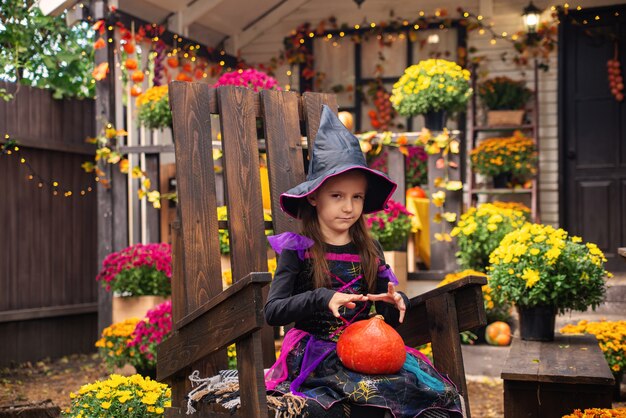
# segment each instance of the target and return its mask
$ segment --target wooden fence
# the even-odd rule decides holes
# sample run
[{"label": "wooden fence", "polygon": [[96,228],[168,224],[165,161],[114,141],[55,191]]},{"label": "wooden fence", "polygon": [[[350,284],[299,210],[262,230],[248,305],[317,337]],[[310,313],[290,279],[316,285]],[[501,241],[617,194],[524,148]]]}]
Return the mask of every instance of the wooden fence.
[{"label": "wooden fence", "polygon": [[[11,102],[0,101],[0,143],[15,138],[20,150],[0,157],[0,366],[79,352],[92,352],[97,338],[97,284],[94,279],[97,273],[97,222],[96,189],[93,176],[84,172],[81,167],[82,162],[93,159],[95,147],[84,142],[86,138],[95,134],[94,102],[90,100],[54,100],[48,91],[22,86]],[[0,82],[0,87],[12,92],[17,88],[14,84]],[[65,196],[65,191],[72,191],[72,196]],[[59,183],[56,188],[47,182]]]}]

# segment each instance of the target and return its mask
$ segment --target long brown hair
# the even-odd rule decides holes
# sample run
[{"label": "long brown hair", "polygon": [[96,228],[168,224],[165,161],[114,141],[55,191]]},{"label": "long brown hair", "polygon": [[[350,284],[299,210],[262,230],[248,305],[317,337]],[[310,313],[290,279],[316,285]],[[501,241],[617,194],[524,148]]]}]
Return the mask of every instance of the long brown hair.
[{"label": "long brown hair", "polygon": [[[315,288],[326,287],[330,287],[329,270],[328,262],[325,257],[324,242],[316,210],[304,197],[300,202],[299,213],[302,223],[302,235],[309,237],[314,241],[314,244],[309,250],[313,273],[313,283]],[[350,227],[349,232],[352,241],[355,245],[360,256],[363,274],[370,292],[375,292],[378,269],[378,257],[382,256],[379,252],[367,228],[362,214],[357,221]]]}]

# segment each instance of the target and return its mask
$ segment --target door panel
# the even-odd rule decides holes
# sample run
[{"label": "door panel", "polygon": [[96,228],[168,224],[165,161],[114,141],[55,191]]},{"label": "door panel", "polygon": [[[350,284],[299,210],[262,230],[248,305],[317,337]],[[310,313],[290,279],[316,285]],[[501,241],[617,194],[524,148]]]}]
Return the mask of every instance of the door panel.
[{"label": "door panel", "polygon": [[626,271],[626,263],[616,253],[617,247],[626,246],[626,104],[615,100],[610,91],[606,61],[614,57],[616,39],[620,44],[619,57],[622,67],[622,76],[626,76],[626,4],[571,12],[569,17],[562,17],[559,36],[561,44],[559,59],[559,103],[561,115],[559,121],[561,164],[560,200],[562,226],[573,235],[580,235],[584,240],[597,243],[609,260],[606,267],[610,271]]}]

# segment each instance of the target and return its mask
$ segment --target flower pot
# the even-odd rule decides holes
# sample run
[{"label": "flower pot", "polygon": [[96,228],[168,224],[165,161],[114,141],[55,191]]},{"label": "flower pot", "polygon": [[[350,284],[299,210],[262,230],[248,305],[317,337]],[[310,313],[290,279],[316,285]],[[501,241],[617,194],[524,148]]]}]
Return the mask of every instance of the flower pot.
[{"label": "flower pot", "polygon": [[525,111],[523,110],[492,110],[487,112],[487,125],[491,127],[495,126],[512,125],[521,125],[522,123]]},{"label": "flower pot", "polygon": [[146,316],[147,311],[169,299],[161,296],[132,296],[126,297],[118,296],[114,296],[112,306],[112,322],[115,323],[121,322],[129,318],[142,318]]},{"label": "flower pot", "polygon": [[136,373],[144,377],[150,377],[153,381],[154,379],[155,381],[157,372],[156,367],[144,367],[136,366],[135,369],[136,369]]},{"label": "flower pot", "polygon": [[407,251],[383,251],[385,261],[391,268],[397,278],[399,283],[396,289],[402,291],[406,291],[408,275],[407,268],[408,270]]},{"label": "flower pot", "polygon": [[519,316],[520,330],[520,336],[522,340],[535,341],[554,341],[556,308],[552,306],[539,305],[531,307],[517,306]]},{"label": "flower pot", "polygon": [[424,124],[426,128],[432,131],[441,131],[445,128],[446,124],[447,116],[447,111],[443,110],[433,111],[423,114],[424,118]]},{"label": "flower pot", "polygon": [[508,188],[510,183],[512,182],[512,173],[508,172],[504,172],[493,176],[493,187],[496,188]]}]

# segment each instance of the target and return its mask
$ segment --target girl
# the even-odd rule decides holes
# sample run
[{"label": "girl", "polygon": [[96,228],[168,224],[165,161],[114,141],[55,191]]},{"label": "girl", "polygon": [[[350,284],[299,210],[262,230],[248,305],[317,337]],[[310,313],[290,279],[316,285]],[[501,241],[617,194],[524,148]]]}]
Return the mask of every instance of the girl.
[{"label": "girl", "polygon": [[461,399],[451,383],[441,376],[417,350],[407,348],[407,359],[402,369],[395,375],[379,376],[360,374],[344,367],[336,354],[336,341],[345,327],[354,322],[368,318],[372,305],[393,327],[402,321],[410,302],[405,295],[394,290],[397,280],[383,259],[381,246],[369,236],[362,214],[382,210],[397,186],[382,173],[368,168],[357,140],[341,123],[330,109],[324,105],[319,131],[314,142],[307,180],[279,196],[282,208],[287,214],[302,220],[302,235],[287,233],[269,238],[271,245],[280,255],[276,272],[264,310],[267,323],[274,326],[296,324],[285,336],[279,358],[266,375],[266,389],[307,398],[307,416],[344,417],[344,405],[348,406],[350,417],[383,417],[387,411],[395,417],[461,417]]}]

